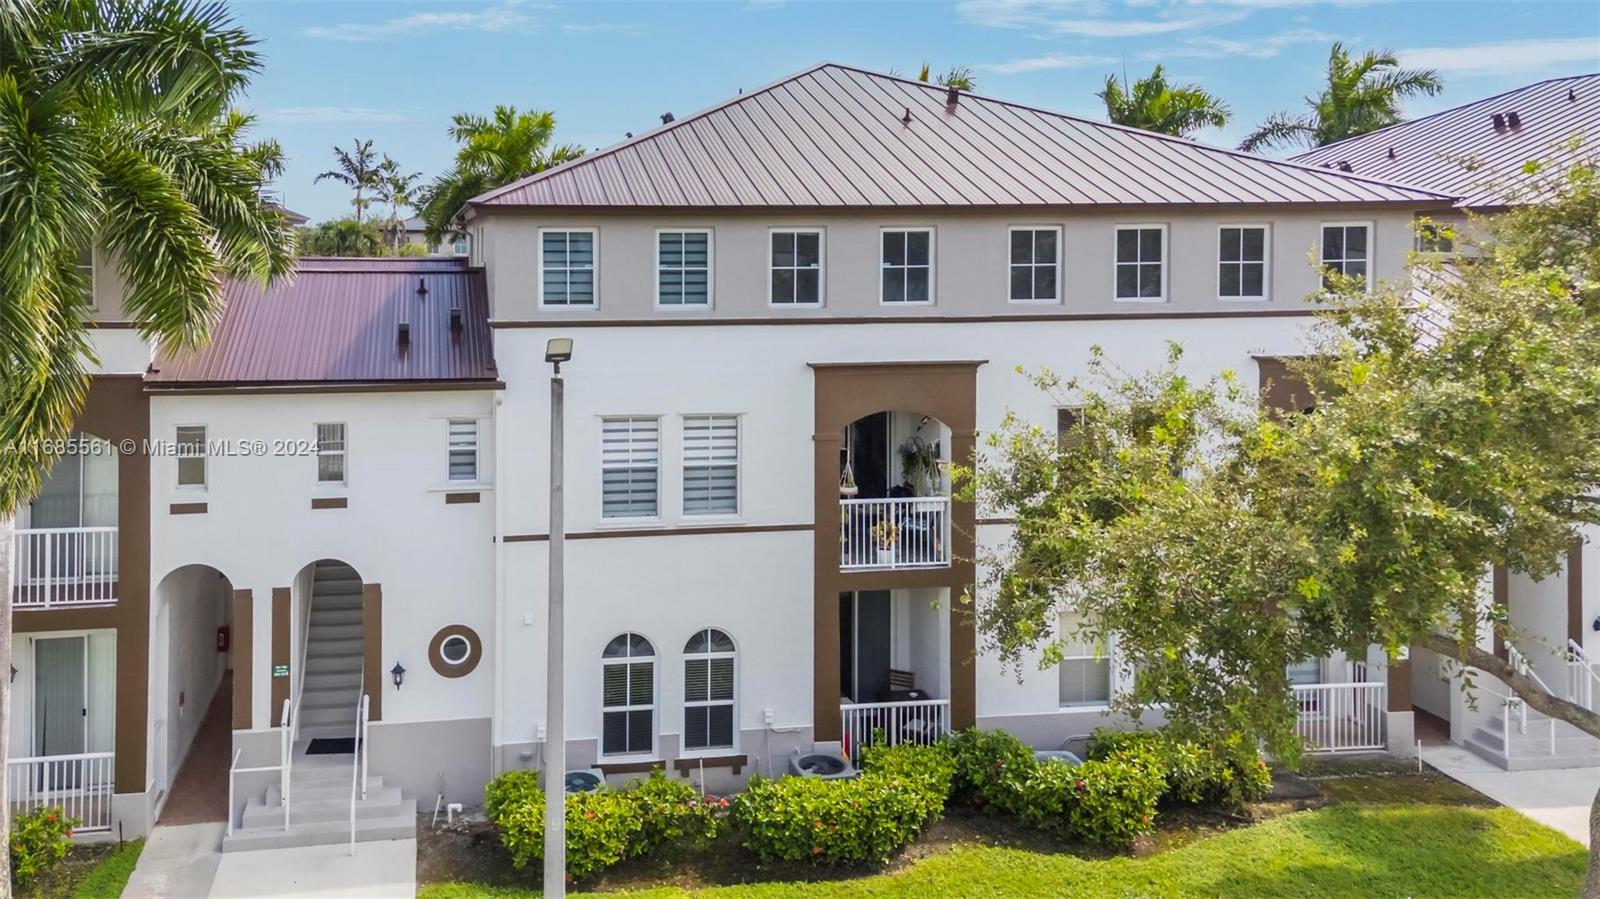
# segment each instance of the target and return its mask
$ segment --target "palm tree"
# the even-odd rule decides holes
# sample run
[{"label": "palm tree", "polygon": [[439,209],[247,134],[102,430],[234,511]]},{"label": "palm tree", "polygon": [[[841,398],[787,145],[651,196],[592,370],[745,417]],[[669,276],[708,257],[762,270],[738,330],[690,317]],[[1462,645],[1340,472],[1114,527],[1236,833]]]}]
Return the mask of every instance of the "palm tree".
[{"label": "palm tree", "polygon": [[[202,343],[220,311],[222,285],[231,277],[263,282],[290,274],[294,258],[289,226],[261,197],[270,165],[270,144],[252,150],[238,146],[249,120],[227,112],[260,65],[251,35],[233,25],[225,7],[178,0],[117,4],[0,0],[0,444],[9,450],[0,454],[0,672],[10,666],[12,512],[38,491],[42,472],[54,461],[48,446],[65,437],[87,398],[91,349],[86,328],[85,282],[73,264],[84,247],[96,246],[116,259],[125,285],[122,308],[140,334],[169,348]],[[0,767],[4,764],[10,715],[9,680],[0,681]],[[9,869],[8,817],[0,813],[0,871]],[[5,780],[0,778],[0,809],[6,808]]]},{"label": "palm tree", "polygon": [[1369,51],[1355,61],[1342,43],[1335,43],[1330,50],[1326,85],[1317,97],[1304,100],[1310,112],[1297,116],[1284,111],[1272,115],[1240,144],[1240,149],[1249,152],[1284,145],[1320,146],[1376,130],[1401,121],[1400,102],[1418,95],[1435,95],[1442,90],[1442,82],[1435,70],[1404,70],[1391,50]]},{"label": "palm tree", "polygon": [[324,222],[314,228],[304,228],[299,243],[300,254],[308,256],[367,257],[381,255],[384,239],[371,222],[359,222],[349,216],[341,219]]},{"label": "palm tree", "polygon": [[378,168],[379,178],[374,188],[376,199],[389,206],[389,216],[386,229],[386,239],[391,249],[397,249],[403,225],[399,213],[402,208],[410,208],[413,204],[413,190],[423,175],[419,172],[404,174],[396,161],[386,155]]},{"label": "palm tree", "polygon": [[420,191],[420,214],[427,226],[427,241],[433,243],[443,240],[446,234],[454,232],[453,219],[471,197],[583,156],[584,148],[567,144],[551,146],[555,125],[554,114],[544,111],[519,112],[515,106],[496,106],[491,118],[461,112],[453,117],[449,133],[458,144],[455,166]]},{"label": "palm tree", "polygon": [[[964,66],[953,66],[946,72],[938,76],[933,82],[946,87],[950,87],[969,92],[976,90],[976,80],[970,67]],[[930,81],[931,73],[929,64],[925,63],[920,68],[917,80],[926,83]]]},{"label": "palm tree", "polygon": [[1184,137],[1203,127],[1223,127],[1230,121],[1232,114],[1227,104],[1196,85],[1173,85],[1168,82],[1163,65],[1156,65],[1152,73],[1129,86],[1125,76],[1120,83],[1114,74],[1106,75],[1105,88],[1096,95],[1105,103],[1108,120],[1117,124],[1180,137]]},{"label": "palm tree", "polygon": [[324,180],[335,180],[354,189],[352,204],[355,210],[355,218],[359,222],[366,207],[371,204],[372,198],[362,196],[366,190],[377,190],[381,177],[376,161],[376,155],[372,149],[373,141],[354,139],[351,153],[336,146],[332,147],[339,168],[315,176],[314,183],[319,183]]}]

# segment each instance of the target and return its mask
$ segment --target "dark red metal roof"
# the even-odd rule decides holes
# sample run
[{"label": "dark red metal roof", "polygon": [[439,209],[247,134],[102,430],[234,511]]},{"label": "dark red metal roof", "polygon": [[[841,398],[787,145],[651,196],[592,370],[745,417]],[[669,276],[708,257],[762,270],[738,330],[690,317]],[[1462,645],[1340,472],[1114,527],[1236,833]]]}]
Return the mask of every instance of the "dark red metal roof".
[{"label": "dark red metal roof", "polygon": [[[1536,202],[1548,196],[1548,178],[1561,176],[1572,164],[1593,155],[1595,141],[1600,138],[1600,73],[1547,80],[1318,148],[1294,157],[1300,163],[1337,168],[1345,164],[1356,174],[1410,184],[1459,196],[1462,207],[1495,207]],[[1529,161],[1547,164],[1539,172],[1529,172],[1523,168]],[[1509,113],[1516,113],[1517,125],[1509,123]]]},{"label": "dark red metal roof", "polygon": [[825,63],[634,138],[473,198],[470,206],[558,208],[718,208],[1001,207],[1164,204],[1361,203],[1436,203],[1452,199],[1442,194],[1248,154],[962,92],[952,105],[946,87]]},{"label": "dark red metal roof", "polygon": [[[484,273],[455,258],[317,258],[301,258],[294,280],[277,283],[265,292],[254,282],[230,282],[225,289],[225,307],[208,346],[195,352],[159,353],[145,382],[154,388],[383,383],[437,386],[442,383],[496,382],[498,376],[493,358]],[[402,346],[399,335],[401,322],[409,323],[409,341]],[[460,309],[460,330],[451,329],[451,309]]]}]

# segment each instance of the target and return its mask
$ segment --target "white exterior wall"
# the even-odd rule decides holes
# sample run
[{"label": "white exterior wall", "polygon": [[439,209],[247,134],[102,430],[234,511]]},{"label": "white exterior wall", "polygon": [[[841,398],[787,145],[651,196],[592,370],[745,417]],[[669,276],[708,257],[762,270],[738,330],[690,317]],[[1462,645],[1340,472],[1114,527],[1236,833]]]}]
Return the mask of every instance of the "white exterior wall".
[{"label": "white exterior wall", "polygon": [[[151,403],[151,438],[172,441],[177,424],[206,424],[208,440],[314,441],[316,422],[346,422],[348,485],[341,487],[316,484],[314,457],[299,455],[256,455],[209,459],[206,489],[177,487],[175,458],[152,459],[151,508],[152,581],[156,583],[179,566],[199,563],[217,568],[235,588],[253,590],[253,728],[259,732],[270,724],[271,597],[273,588],[292,587],[305,565],[326,557],[346,561],[368,582],[383,585],[383,670],[399,660],[409,673],[398,692],[387,679],[368,690],[382,690],[384,724],[489,717],[494,595],[492,394],[486,391],[428,391],[411,393],[329,393],[261,396],[223,395],[155,396]],[[426,660],[429,641],[441,627],[464,623],[484,637],[486,657],[475,672],[458,679],[438,677]],[[480,417],[480,487],[447,482],[446,439],[448,417]],[[312,497],[348,496],[348,509],[311,509]],[[481,492],[478,504],[445,504],[445,490]],[[205,514],[171,515],[171,503],[207,502]],[[153,685],[152,709],[166,702]]]}]

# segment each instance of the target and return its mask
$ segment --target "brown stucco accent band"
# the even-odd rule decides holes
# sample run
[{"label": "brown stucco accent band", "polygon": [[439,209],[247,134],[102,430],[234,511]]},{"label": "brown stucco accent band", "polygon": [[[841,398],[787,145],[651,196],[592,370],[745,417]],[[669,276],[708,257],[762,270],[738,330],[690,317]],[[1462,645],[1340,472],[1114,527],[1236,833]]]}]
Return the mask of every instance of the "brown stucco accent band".
[{"label": "brown stucco accent band", "polygon": [[736,775],[741,773],[743,767],[748,764],[748,757],[744,755],[730,755],[726,756],[690,757],[679,757],[673,761],[672,766],[679,773],[688,774],[700,768],[730,768],[732,773]]},{"label": "brown stucco accent band", "polygon": [[386,683],[382,660],[382,589],[380,584],[364,584],[362,588],[363,668],[367,694],[369,698],[369,719],[376,722],[382,720],[382,701]]},{"label": "brown stucco accent band", "polygon": [[816,741],[831,742],[841,739],[839,600],[840,592],[908,587],[947,587],[950,592],[950,710],[952,727],[958,730],[975,726],[976,671],[975,666],[976,634],[971,611],[955,601],[974,581],[975,508],[970,502],[951,503],[951,564],[949,568],[896,571],[841,572],[839,565],[839,455],[846,426],[863,416],[884,411],[902,411],[930,415],[951,430],[950,460],[964,462],[974,457],[976,427],[976,360],[920,363],[815,364],[814,473],[813,727]]},{"label": "brown stucco accent band", "polygon": [[1392,712],[1413,711],[1412,680],[1411,672],[1412,660],[1392,660],[1388,665],[1387,684],[1387,709]]},{"label": "brown stucco accent band", "polygon": [[480,494],[475,492],[469,493],[445,493],[444,498],[445,504],[475,504],[480,502]]},{"label": "brown stucco accent band", "polygon": [[[287,667],[291,665],[291,648],[290,619],[292,590],[286,586],[272,589],[271,669],[269,669],[271,706],[270,717],[273,727],[283,727],[283,704],[289,697],[293,672]],[[273,670],[281,667],[290,673],[284,676],[277,676]]]},{"label": "brown stucco accent band", "polygon": [[238,730],[247,730],[252,727],[253,717],[253,593],[249,590],[234,590],[232,597],[232,639],[233,661],[232,692],[232,728]]},{"label": "brown stucco accent band", "polygon": [[185,503],[173,503],[169,505],[169,515],[205,514],[208,510],[208,504],[205,502],[187,502]]},{"label": "brown stucco accent band", "polygon": [[612,327],[781,326],[788,325],[931,324],[950,324],[1059,321],[1072,322],[1095,321],[1216,319],[1299,317],[1310,317],[1318,314],[1318,310],[1309,307],[1296,309],[1269,309],[1245,311],[1224,310],[1128,312],[982,315],[956,316],[904,315],[816,317],[805,316],[762,318],[706,318],[618,319],[507,320],[490,321],[490,328],[501,329]]},{"label": "brown stucco accent band", "polygon": [[310,506],[312,510],[327,509],[343,509],[348,507],[348,497],[322,497],[320,498],[312,498],[310,502]]}]

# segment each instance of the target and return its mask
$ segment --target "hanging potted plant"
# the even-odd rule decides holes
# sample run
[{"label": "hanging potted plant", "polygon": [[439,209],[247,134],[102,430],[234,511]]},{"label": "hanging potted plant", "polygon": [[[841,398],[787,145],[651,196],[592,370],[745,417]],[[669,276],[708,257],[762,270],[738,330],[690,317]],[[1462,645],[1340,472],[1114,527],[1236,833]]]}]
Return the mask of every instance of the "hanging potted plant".
[{"label": "hanging potted plant", "polygon": [[897,527],[893,521],[885,519],[878,522],[872,526],[870,533],[877,552],[877,563],[886,566],[894,564],[895,559],[895,551],[899,536]]}]

